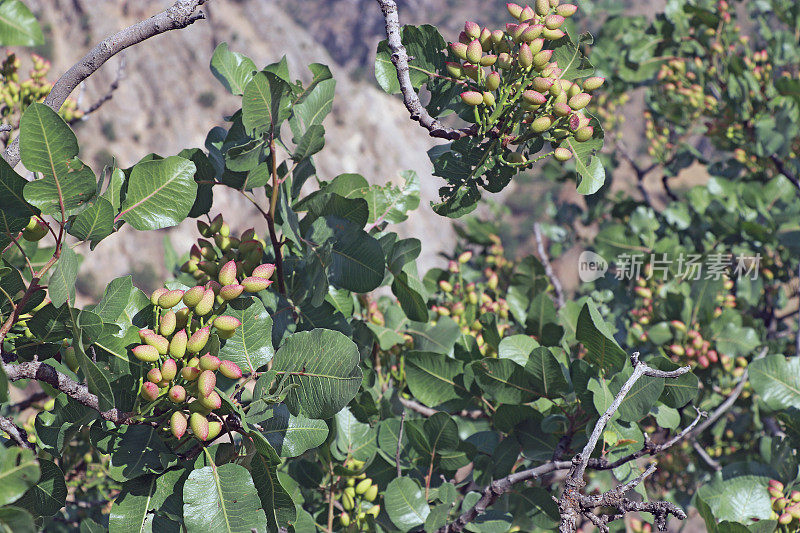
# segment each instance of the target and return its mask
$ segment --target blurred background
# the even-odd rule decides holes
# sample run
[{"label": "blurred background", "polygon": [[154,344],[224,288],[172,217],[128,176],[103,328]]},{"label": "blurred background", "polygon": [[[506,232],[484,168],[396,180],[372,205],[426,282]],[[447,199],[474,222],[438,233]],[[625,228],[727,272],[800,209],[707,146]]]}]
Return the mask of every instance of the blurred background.
[{"label": "blurred background", "polygon": [[[208,70],[209,61],[216,44],[227,41],[231,49],[251,56],[259,67],[278,60],[286,54],[293,77],[306,77],[305,65],[316,61],[330,66],[337,82],[333,112],[325,122],[327,147],[316,159],[319,177],[326,180],[345,172],[360,173],[373,183],[402,182],[397,173],[408,168],[419,173],[423,198],[420,209],[402,226],[401,233],[422,239],[421,270],[442,262],[437,253],[451,249],[454,238],[451,222],[431,212],[429,201],[437,199],[441,179],[432,176],[426,151],[438,143],[410,119],[400,99],[383,93],[374,81],[373,64],[377,43],[385,37],[382,15],[375,0],[209,0],[203,8],[208,18],[180,31],[168,32],[129,49],[107,63],[71,96],[84,110],[108,93],[115,80],[120,80],[111,100],[73,126],[79,138],[82,158],[99,173],[107,164],[128,167],[150,152],[168,155],[185,148],[202,147],[207,132],[235,109],[237,98],[228,94]],[[34,51],[52,62],[49,80],[54,81],[89,49],[106,36],[170,6],[172,0],[28,0],[28,5],[42,23],[46,44]],[[160,285],[167,273],[163,240],[127,227],[102,243],[81,269],[77,287],[84,303],[95,300],[112,278],[132,273],[135,284],[147,292]],[[538,202],[545,191],[575,203],[586,201],[575,193],[574,182],[564,185],[537,179],[536,167],[494,199],[487,211],[505,210],[503,233],[512,254],[531,253],[534,249],[531,225],[541,214]],[[502,24],[508,17],[503,0],[399,0],[401,23],[437,25],[448,40],[455,40],[465,20],[474,20],[483,25]],[[212,215],[222,211],[236,232],[252,227],[265,234],[264,221],[248,202],[228,189],[215,191]],[[611,9],[653,14],[664,2],[637,0],[629,2],[576,2],[594,25]],[[634,95],[622,112],[627,119],[622,141],[635,154],[645,129],[641,120],[643,100]],[[196,236],[193,220],[161,232],[181,254]],[[580,249],[561,256],[561,277],[567,289],[579,283],[574,263]],[[613,188],[632,189],[634,181],[623,166],[614,176]],[[688,168],[686,180],[695,183],[703,178]]]}]

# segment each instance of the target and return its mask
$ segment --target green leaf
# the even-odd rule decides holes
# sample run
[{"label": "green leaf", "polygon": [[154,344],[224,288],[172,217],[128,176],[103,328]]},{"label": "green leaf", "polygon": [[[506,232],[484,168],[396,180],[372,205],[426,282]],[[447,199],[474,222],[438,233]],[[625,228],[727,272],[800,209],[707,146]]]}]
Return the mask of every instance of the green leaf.
[{"label": "green leaf", "polygon": [[26,510],[13,506],[0,507],[0,525],[3,531],[9,533],[34,533],[38,530],[32,516]]},{"label": "green leaf", "polygon": [[255,64],[250,58],[239,53],[230,51],[226,42],[222,42],[216,48],[212,56],[210,67],[213,74],[223,85],[230,93],[237,95],[242,95],[246,86],[252,78],[254,73],[257,69]]},{"label": "green leaf", "polygon": [[542,391],[537,388],[538,384],[537,379],[522,367],[510,359],[486,359],[472,363],[472,368],[475,374],[475,380],[480,387],[488,396],[501,403],[514,404],[523,404],[542,396]]},{"label": "green leaf", "polygon": [[184,511],[185,523],[188,533],[204,533],[215,532],[237,533],[266,532],[267,519],[258,492],[248,471],[240,465],[231,463],[218,466],[214,465],[201,468],[192,472],[184,486]]},{"label": "green leaf", "polygon": [[16,501],[27,491],[36,484],[40,476],[40,468],[32,450],[14,446],[10,448],[0,447],[0,505],[6,505]]},{"label": "green leaf", "polygon": [[131,298],[134,289],[132,279],[130,275],[113,279],[107,286],[100,301],[91,311],[95,313],[105,322],[115,322],[125,311]]},{"label": "green leaf", "polygon": [[409,212],[414,210],[419,206],[420,198],[420,185],[418,175],[413,171],[404,171],[399,174],[404,180],[403,186],[398,186],[391,182],[381,185],[373,185],[369,187],[364,187],[353,193],[365,199],[369,206],[369,223],[375,225],[385,222],[391,224],[395,224],[407,220]]},{"label": "green leaf", "polygon": [[193,162],[177,156],[171,156],[164,159],[139,162],[133,167],[128,182],[127,194],[122,204],[122,209],[115,219],[122,219],[139,231],[159,229],[174,226],[186,218],[194,202],[197,189],[197,184],[194,179],[196,168]]},{"label": "green leaf", "polygon": [[163,471],[171,465],[177,458],[166,446],[159,436],[156,430],[150,426],[134,425],[126,429],[118,447],[111,453],[111,461],[110,472],[113,478],[119,481],[131,479],[150,473],[158,473]]},{"label": "green leaf", "polygon": [[310,157],[319,152],[325,147],[325,130],[322,125],[316,124],[309,127],[301,137],[294,140],[296,147],[292,155],[292,159],[297,162]]},{"label": "green leaf", "polygon": [[280,533],[280,527],[288,528],[289,524],[294,522],[297,516],[295,504],[287,491],[282,485],[277,475],[277,467],[260,454],[255,454],[250,466],[252,478],[258,493],[262,507],[266,513],[267,519],[267,532],[272,533]]},{"label": "green leaf", "polygon": [[312,223],[305,236],[311,247],[317,249],[327,244],[331,246],[330,261],[323,263],[328,272],[330,283],[337,287],[360,293],[367,293],[377,288],[383,280],[385,269],[385,262],[383,252],[379,242],[355,224],[338,216],[328,216],[319,218]]},{"label": "green leaf", "polygon": [[748,523],[754,518],[762,520],[769,519],[772,511],[770,497],[767,491],[767,478],[751,475],[744,475],[726,479],[720,478],[707,485],[701,486],[697,493],[709,506],[717,520],[727,520]]},{"label": "green leaf", "polygon": [[747,328],[728,322],[720,332],[714,335],[711,340],[715,341],[717,351],[725,354],[731,357],[746,356],[750,355],[761,343],[759,336],[753,328]]},{"label": "green leaf", "polygon": [[[418,89],[427,82],[434,74],[445,71],[445,61],[446,57],[443,51],[448,45],[435,27],[430,25],[416,26],[407,25],[402,27],[401,40],[407,51],[410,58],[409,65],[409,73],[413,88]],[[391,61],[391,52],[388,46],[388,42],[385,40],[379,43],[375,63],[375,76],[382,89],[389,94],[399,93],[400,89],[396,69]]]},{"label": "green leaf", "polygon": [[396,275],[400,273],[403,267],[408,263],[417,259],[421,251],[421,240],[414,238],[398,240],[392,247],[386,258],[386,264],[389,271]]},{"label": "green leaf", "polygon": [[587,349],[586,360],[591,364],[597,365],[608,372],[615,372],[622,369],[628,356],[616,342],[608,325],[600,315],[593,301],[589,299],[581,310],[577,324],[576,337]]},{"label": "green leaf", "polygon": [[604,147],[604,130],[597,119],[587,114],[591,119],[590,125],[594,128],[593,138],[583,142],[578,142],[574,137],[570,137],[565,140],[566,147],[572,152],[578,179],[577,193],[587,195],[594,194],[602,187],[605,181],[605,170],[600,159],[596,154]]},{"label": "green leaf", "polygon": [[384,505],[387,513],[393,524],[403,532],[424,524],[430,509],[424,497],[424,492],[417,481],[408,477],[400,477],[392,480],[387,486],[384,496]]},{"label": "green leaf", "polygon": [[19,0],[2,0],[0,3],[0,45],[5,46],[34,46],[44,44],[44,38],[40,26],[35,17],[27,7]]},{"label": "green leaf", "polygon": [[75,286],[78,270],[78,258],[75,252],[69,246],[62,249],[61,256],[56,263],[49,280],[48,285],[48,292],[52,302],[55,307],[60,307],[66,303],[74,305],[76,291]]},{"label": "green leaf", "polygon": [[459,327],[457,323],[448,317],[441,317],[435,325],[421,322],[410,322],[405,331],[414,338],[414,348],[419,351],[440,353],[445,355],[451,353],[456,342],[461,335]]},{"label": "green leaf", "polygon": [[539,343],[534,339],[527,335],[518,334],[506,337],[499,343],[498,357],[502,359],[509,359],[524,367],[528,362],[530,356],[534,349],[539,347]]},{"label": "green leaf", "polygon": [[288,409],[284,404],[270,405],[264,401],[252,403],[246,419],[251,426],[256,424],[261,428],[259,431],[281,457],[296,457],[320,445],[326,440],[328,433],[328,427],[324,421],[312,419],[302,416],[294,416],[289,413]]},{"label": "green leaf", "polygon": [[800,408],[800,357],[787,358],[779,354],[774,354],[751,362],[748,367],[750,382],[755,390],[766,404],[773,410],[783,410],[792,407]]},{"label": "green leaf", "polygon": [[154,499],[156,488],[157,476],[153,475],[139,477],[128,481],[123,485],[123,489],[114,501],[109,514],[109,530],[121,533],[142,533],[148,531],[153,531],[152,527],[153,515],[152,511],[156,506]]},{"label": "green leaf", "polygon": [[61,117],[46,105],[34,102],[27,108],[20,121],[20,153],[23,164],[29,171],[42,173],[44,177],[26,184],[24,191],[25,199],[44,213],[53,215],[60,214],[62,202],[67,215],[96,194],[96,179],[92,171],[76,158],[79,149],[75,134]]},{"label": "green leaf", "polygon": [[569,386],[563,373],[560,365],[550,350],[544,347],[540,347],[533,350],[527,363],[524,369],[533,376],[536,389],[542,391],[543,396],[550,398],[557,397],[568,392]]},{"label": "green leaf", "polygon": [[10,236],[14,236],[26,227],[30,218],[34,213],[34,207],[25,200],[23,191],[27,181],[17,174],[4,159],[0,158],[0,248],[5,248],[11,241]]},{"label": "green leaf", "polygon": [[355,343],[341,333],[322,329],[315,329],[308,332],[301,332],[290,336],[276,354],[274,359],[273,370],[287,375],[286,383],[299,386],[290,392],[286,399],[286,403],[293,415],[297,415],[301,412],[311,418],[322,419],[329,418],[342,409],[355,395],[360,387],[362,374],[358,365],[360,360],[358,349]]},{"label": "green leaf", "polygon": [[80,213],[73,223],[70,229],[70,234],[81,240],[91,240],[93,245],[113,233],[114,229],[114,218],[115,212],[111,203],[106,199],[102,197],[98,197],[93,204]]},{"label": "green leaf", "polygon": [[400,305],[403,311],[410,320],[421,322],[426,321],[429,313],[425,297],[426,292],[422,283],[418,278],[416,274],[416,267],[410,268],[407,264],[403,271],[395,275],[391,288],[393,293],[397,298]]},{"label": "green leaf", "polygon": [[455,379],[463,373],[463,363],[457,360],[448,358],[440,354],[416,351],[408,353],[405,357],[405,365],[406,379],[410,390],[415,399],[430,407],[438,406],[448,401],[458,399],[467,395],[468,391],[460,384]]},{"label": "green leaf", "polygon": [[290,115],[290,100],[287,93],[289,89],[288,84],[274,73],[262,71],[254,75],[245,87],[242,102],[242,116],[243,124],[249,134],[257,136],[270,132],[277,136],[276,128]]},{"label": "green leaf", "polygon": [[66,445],[79,430],[97,417],[97,412],[72,400],[62,393],[55,398],[55,405],[52,411],[45,411],[38,414],[35,423],[37,443],[44,450],[54,455],[59,456]]},{"label": "green leaf", "polygon": [[252,373],[269,362],[274,357],[274,349],[272,345],[272,337],[273,321],[264,307],[263,303],[257,299],[237,299],[228,303],[225,314],[240,319],[241,325],[230,339],[226,340],[219,353],[221,359],[230,360],[240,366],[244,372]]},{"label": "green leaf", "polygon": [[[646,376],[641,376],[633,385],[628,393],[622,401],[618,410],[621,420],[629,422],[637,422],[648,414],[653,406],[655,406],[661,395],[665,385],[665,379]],[[619,373],[614,376],[609,385],[610,391],[616,396],[629,377],[626,373]]]},{"label": "green leaf", "polygon": [[365,461],[369,461],[375,453],[377,448],[376,437],[376,432],[366,423],[359,422],[349,409],[344,409],[335,415],[336,427],[336,448],[343,457],[351,457],[357,460]]},{"label": "green leaf", "polygon": [[[680,408],[684,406],[695,398],[698,392],[699,380],[695,374],[689,372],[678,377],[665,380],[665,386],[659,401],[672,408]],[[681,366],[673,362],[668,358],[663,355],[648,361],[651,366],[660,370],[669,371],[675,370]]]}]

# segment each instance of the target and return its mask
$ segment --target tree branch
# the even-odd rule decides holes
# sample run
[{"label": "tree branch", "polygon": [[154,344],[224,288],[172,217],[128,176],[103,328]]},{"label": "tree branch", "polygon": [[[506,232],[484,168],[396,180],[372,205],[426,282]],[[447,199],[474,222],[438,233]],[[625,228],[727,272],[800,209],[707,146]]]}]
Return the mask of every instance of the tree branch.
[{"label": "tree branch", "polygon": [[115,408],[107,411],[100,411],[98,397],[91,393],[86,386],[80,384],[58,371],[50,365],[42,362],[35,361],[16,364],[3,364],[3,369],[11,382],[23,379],[32,379],[44,382],[84,405],[99,412],[103,419],[120,424],[130,423],[130,414],[124,413]]},{"label": "tree branch", "polygon": [[28,440],[27,432],[16,425],[10,417],[0,417],[0,429],[7,433],[11,439],[17,443],[19,446],[33,450],[33,445]]},{"label": "tree branch", "polygon": [[[154,36],[175,29],[182,29],[203,18],[205,14],[194,12],[207,0],[177,0],[172,6],[148,19],[135,24],[108,37],[99,43],[55,82],[44,103],[57,112],[68,97],[77,86],[95,72],[107,61],[119,52]],[[18,137],[7,147],[4,158],[13,169],[20,161]]]},{"label": "tree branch", "polygon": [[545,249],[540,223],[536,222],[533,226],[535,239],[537,243],[537,248],[539,256],[547,276],[554,288],[556,295],[555,299],[558,310],[565,306],[565,299],[563,287],[559,279],[555,273],[550,262],[549,257]]},{"label": "tree branch", "polygon": [[428,130],[431,137],[455,140],[470,135],[469,130],[458,130],[444,126],[441,122],[434,118],[426,111],[413,87],[410,76],[409,57],[405,48],[402,43],[397,5],[395,0],[377,0],[384,17],[388,44],[391,54],[391,60],[397,71],[397,75],[404,103],[410,114],[412,119]]}]

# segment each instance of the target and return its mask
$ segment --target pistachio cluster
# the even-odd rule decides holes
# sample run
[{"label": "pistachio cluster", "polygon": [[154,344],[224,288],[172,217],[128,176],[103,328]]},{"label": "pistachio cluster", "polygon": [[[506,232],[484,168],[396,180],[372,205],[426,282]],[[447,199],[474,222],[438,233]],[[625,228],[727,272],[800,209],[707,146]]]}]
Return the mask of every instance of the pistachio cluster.
[{"label": "pistachio cluster", "polygon": [[197,222],[201,233],[214,239],[219,249],[203,239],[192,247],[191,258],[183,267],[202,283],[187,290],[160,288],[152,293],[151,302],[155,307],[154,329],[142,329],[139,333],[142,343],[132,349],[133,356],[151,366],[141,387],[141,396],[146,402],[143,413],[162,407],[166,398],[171,406],[165,413],[171,412],[169,426],[174,438],[181,439],[189,427],[194,436],[201,441],[212,440],[222,430],[221,421],[207,418],[223,405],[220,391],[216,389],[217,373],[229,379],[239,379],[243,372],[234,362],[217,358],[214,343],[209,342],[213,335],[222,340],[231,338],[242,324],[238,318],[224,314],[229,302],[246,292],[255,293],[269,287],[275,267],[272,263],[257,264],[263,252],[263,243],[256,240],[251,229],[240,239],[231,238],[228,226],[219,215],[209,224]]},{"label": "pistachio cluster", "polygon": [[498,271],[507,265],[508,261],[503,255],[503,246],[497,243],[489,248],[486,261],[490,266],[484,267],[482,280],[475,282],[466,282],[462,271],[473,259],[473,251],[465,251],[449,262],[446,274],[438,281],[439,293],[438,303],[432,305],[431,309],[438,317],[447,316],[453,319],[459,326],[463,334],[474,336],[481,355],[488,356],[496,356],[494,348],[485,342],[482,331],[483,327],[479,320],[480,316],[490,313],[498,318],[497,330],[502,338],[509,332],[509,304],[505,299],[499,296],[502,292],[498,290],[500,279]]},{"label": "pistachio cluster", "polygon": [[[217,278],[220,274],[224,265],[235,262],[234,276],[242,277],[241,285],[246,292],[258,292],[265,289],[271,282],[267,281],[274,271],[274,265],[259,267],[267,243],[257,235],[253,229],[245,230],[239,238],[232,236],[230,228],[221,215],[217,215],[209,224],[199,219],[196,224],[200,233],[205,238],[201,238],[191,247],[189,260],[181,266],[181,271],[191,274],[198,283],[204,284]],[[223,278],[224,282],[233,279],[228,271]],[[229,297],[232,289],[228,288],[224,293]],[[231,284],[220,281],[223,287]],[[237,294],[226,299],[236,298]]]},{"label": "pistachio cluster", "polygon": [[[718,353],[712,341],[703,337],[696,322],[689,327],[683,322],[679,320],[671,320],[669,324],[672,334],[672,342],[664,347],[665,352],[676,362],[696,365],[704,369],[720,362],[724,367],[731,364],[731,359],[728,355]],[[654,324],[657,317],[654,308],[654,295],[659,294],[664,287],[664,282],[649,276],[637,278],[634,291],[637,301],[631,312],[634,322],[630,331],[640,342],[647,342],[651,338],[645,328]],[[717,306],[714,312],[715,318],[720,316],[725,308],[736,308],[736,297],[732,292],[734,285],[733,280],[725,279],[723,286],[727,293],[717,294],[716,299]],[[645,274],[650,273],[647,267]]]},{"label": "pistachio cluster", "polygon": [[780,481],[772,479],[768,483],[768,490],[772,504],[772,511],[771,520],[777,520],[782,527],[781,531],[795,532],[800,531],[800,491],[794,490],[789,492]]},{"label": "pistachio cluster", "polygon": [[[570,4],[559,4],[559,0],[536,0],[534,7],[508,3],[507,9],[516,22],[507,24],[505,29],[490,30],[470,21],[466,22],[458,41],[450,44],[451,55],[459,61],[447,62],[447,69],[451,77],[467,88],[460,95],[463,103],[474,108],[474,122],[482,134],[494,128],[512,144],[523,146],[526,141],[548,134],[547,138],[555,148],[552,153],[557,160],[566,161],[572,157],[572,152],[564,142],[569,136],[579,142],[590,140],[595,132],[583,110],[592,100],[591,92],[603,86],[604,78],[591,76],[579,83],[563,79],[563,70],[553,58],[552,44],[566,36],[562,28],[566,19],[576,12],[577,6]],[[507,153],[505,163],[523,166],[529,164],[524,154],[519,151]],[[524,125],[515,134],[511,133],[518,123]]]},{"label": "pistachio cluster", "polygon": [[[367,514],[376,519],[380,512],[380,505],[375,503],[379,493],[379,487],[364,473],[352,476],[346,476],[345,486],[338,495],[343,510],[339,517],[339,521],[344,528],[355,524],[359,532],[367,526]],[[351,458],[344,462],[344,467],[353,470],[359,470],[363,468],[365,463],[355,459]]]},{"label": "pistachio cluster", "polygon": [[[48,95],[52,88],[52,84],[46,78],[51,66],[50,62],[35,54],[31,54],[32,68],[29,73],[30,77],[20,82],[19,71],[21,64],[20,58],[13,52],[9,50],[6,57],[0,65],[0,117],[6,118],[12,115],[19,116],[32,103],[41,101]],[[67,98],[60,111],[60,115],[68,122],[79,119],[83,116],[83,112],[79,110],[76,101]]]}]

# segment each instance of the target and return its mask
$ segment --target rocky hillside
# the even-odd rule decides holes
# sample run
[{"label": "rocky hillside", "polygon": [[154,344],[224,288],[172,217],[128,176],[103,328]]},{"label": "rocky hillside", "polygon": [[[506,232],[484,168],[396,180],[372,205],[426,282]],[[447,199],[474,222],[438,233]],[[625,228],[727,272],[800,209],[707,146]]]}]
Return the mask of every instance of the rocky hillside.
[{"label": "rocky hillside", "polygon": [[[113,58],[75,94],[85,109],[106,91],[124,60],[124,79],[110,101],[76,127],[81,145],[81,157],[98,171],[112,160],[126,167],[148,153],[173,154],[184,148],[203,146],[205,134],[235,108],[236,99],[227,94],[208,70],[209,59],[217,43],[227,41],[232,49],[246,53],[263,66],[286,55],[294,76],[303,77],[307,63],[320,62],[330,65],[337,80],[337,95],[332,115],[325,121],[327,148],[316,158],[320,177],[326,180],[342,172],[358,172],[375,184],[398,179],[398,171],[413,169],[420,175],[424,200],[418,213],[405,224],[404,233],[418,236],[424,243],[423,264],[431,265],[437,251],[448,247],[453,233],[427,205],[435,197],[440,181],[432,176],[426,152],[434,143],[425,132],[409,119],[401,102],[379,90],[371,80],[354,81],[348,70],[337,63],[313,32],[298,24],[278,3],[255,0],[211,0],[204,9],[209,17],[184,30],[166,33],[128,50],[123,59]],[[53,62],[53,77],[64,71],[101,38],[169,6],[170,0],[100,2],[93,0],[27,0],[47,32],[48,44],[43,51]],[[164,276],[162,241],[157,235],[126,229],[98,245],[92,264],[84,263],[81,272],[81,289],[90,299],[112,278],[132,272],[143,289],[150,287]],[[221,211],[232,218],[235,230],[255,226],[258,231],[266,231],[262,220],[244,199],[228,191],[220,191],[215,200],[214,212]],[[188,223],[165,232],[178,250],[186,250],[194,234],[192,224]],[[350,11],[364,15],[364,24],[381,22],[379,9],[370,1],[351,2]],[[378,40],[377,35],[366,47],[374,50]]]}]

